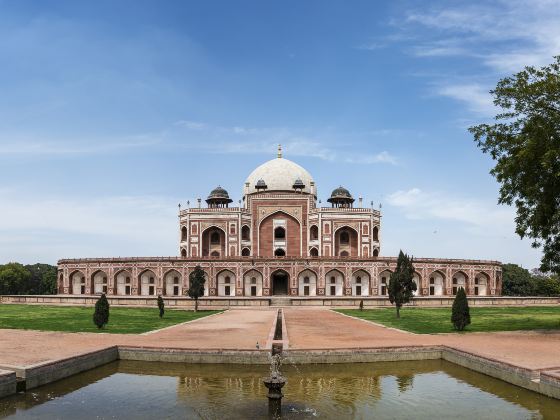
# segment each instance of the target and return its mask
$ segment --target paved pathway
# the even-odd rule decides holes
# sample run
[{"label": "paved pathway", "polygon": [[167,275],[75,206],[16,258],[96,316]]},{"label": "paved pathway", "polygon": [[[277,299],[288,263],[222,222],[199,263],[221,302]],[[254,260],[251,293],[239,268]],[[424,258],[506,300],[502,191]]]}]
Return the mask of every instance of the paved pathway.
[{"label": "paved pathway", "polygon": [[[433,345],[447,345],[466,351],[532,369],[540,369],[560,366],[560,332],[519,332],[454,334],[440,335],[417,335],[391,329],[345,316],[329,310],[309,308],[285,308],[284,312],[291,349],[338,349]],[[169,348],[202,349],[254,349],[257,341],[264,348],[276,314],[276,308],[265,310],[235,309],[190,323],[179,325],[146,335],[131,335],[47,332],[16,330],[0,330],[0,365],[24,366],[61,358],[118,344]]]},{"label": "paved pathway", "polygon": [[268,310],[231,310],[221,313],[145,335],[89,333],[72,333],[0,329],[0,366],[12,365],[19,366],[30,365],[50,360],[65,358],[77,354],[104,348],[111,345],[130,345],[171,348],[200,349],[255,349],[257,341],[264,347],[277,312],[275,308]]},{"label": "paved pathway", "polygon": [[476,333],[460,334],[413,334],[377,325],[373,323],[356,319],[331,311],[312,312],[289,308],[284,310],[291,349],[325,349],[372,348],[402,346],[447,345],[458,349],[503,361],[531,369],[540,369],[560,366],[560,331],[550,332],[539,332],[535,331],[521,332]]}]

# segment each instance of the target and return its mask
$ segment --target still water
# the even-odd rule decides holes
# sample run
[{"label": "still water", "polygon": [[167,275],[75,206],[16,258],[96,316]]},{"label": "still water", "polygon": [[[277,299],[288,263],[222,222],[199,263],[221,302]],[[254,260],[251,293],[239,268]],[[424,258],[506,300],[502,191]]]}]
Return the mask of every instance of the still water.
[{"label": "still water", "polygon": [[[560,402],[466,369],[444,361],[417,361],[411,362],[284,366],[282,370],[288,381],[284,389],[282,417],[288,419],[439,419],[560,419]],[[266,390],[261,379],[268,374],[267,366],[213,365],[196,365],[119,361],[52,384],[0,400],[0,417],[28,419],[150,419],[177,418],[200,419],[256,419],[268,417]]]}]

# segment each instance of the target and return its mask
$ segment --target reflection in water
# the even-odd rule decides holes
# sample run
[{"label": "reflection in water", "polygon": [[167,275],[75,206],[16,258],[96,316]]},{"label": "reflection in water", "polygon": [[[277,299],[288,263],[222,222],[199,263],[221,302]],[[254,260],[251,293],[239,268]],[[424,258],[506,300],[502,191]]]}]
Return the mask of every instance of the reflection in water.
[{"label": "reflection in water", "polygon": [[[560,402],[443,361],[415,361],[386,363],[315,365],[284,366],[283,373],[288,381],[284,389],[283,418],[452,418],[494,418],[498,419],[555,418],[560,411]],[[268,372],[268,366],[166,364],[120,361],[19,395],[0,400],[0,416],[43,419],[54,418],[196,418],[211,419],[234,418],[266,418],[268,409],[267,392],[261,380]]]}]

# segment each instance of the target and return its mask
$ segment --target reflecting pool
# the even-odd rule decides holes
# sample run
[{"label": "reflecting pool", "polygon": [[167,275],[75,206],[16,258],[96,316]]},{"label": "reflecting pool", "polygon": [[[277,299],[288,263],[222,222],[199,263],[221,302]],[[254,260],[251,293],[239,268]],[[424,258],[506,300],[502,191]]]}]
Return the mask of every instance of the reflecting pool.
[{"label": "reflecting pool", "polygon": [[[312,418],[337,419],[355,418],[360,419],[499,419],[560,418],[560,402],[444,361],[439,361],[283,366],[282,371],[288,382],[284,388],[282,417],[288,419]],[[268,418],[268,404],[262,378],[268,374],[268,367],[255,365],[197,365],[119,361],[52,384],[0,400],[0,417],[35,419],[151,419],[174,418],[203,419]]]}]

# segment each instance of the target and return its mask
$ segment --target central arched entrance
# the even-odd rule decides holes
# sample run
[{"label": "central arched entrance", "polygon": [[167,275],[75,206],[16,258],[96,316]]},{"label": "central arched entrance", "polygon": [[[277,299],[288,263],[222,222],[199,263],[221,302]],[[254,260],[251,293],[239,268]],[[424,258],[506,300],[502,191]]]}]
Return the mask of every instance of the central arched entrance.
[{"label": "central arched entrance", "polygon": [[271,277],[272,291],[272,295],[288,295],[289,276],[287,272],[283,270],[278,270],[273,272]]}]

